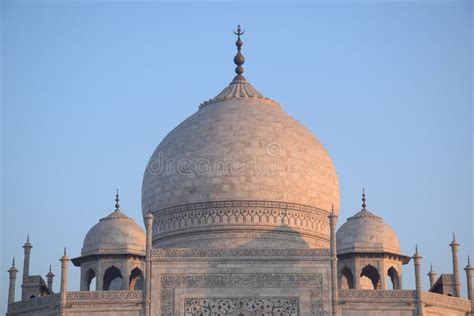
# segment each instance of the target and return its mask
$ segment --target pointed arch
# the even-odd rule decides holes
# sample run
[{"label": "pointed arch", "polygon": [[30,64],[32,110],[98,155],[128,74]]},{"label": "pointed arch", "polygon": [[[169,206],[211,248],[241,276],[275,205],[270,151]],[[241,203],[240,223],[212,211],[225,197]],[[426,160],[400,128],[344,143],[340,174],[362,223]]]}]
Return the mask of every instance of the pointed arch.
[{"label": "pointed arch", "polygon": [[117,267],[113,266],[111,266],[105,271],[103,279],[103,289],[104,291],[113,290],[120,290],[124,287],[122,285],[123,279],[122,275],[120,271]]},{"label": "pointed arch", "polygon": [[[377,269],[371,265],[369,264],[364,267],[361,272],[360,276],[360,280],[361,288],[372,289],[379,289],[380,287],[380,275]],[[364,282],[364,280],[369,281],[371,282]]]},{"label": "pointed arch", "polygon": [[142,290],[143,288],[143,274],[140,268],[138,266],[131,271],[129,279],[129,289],[132,290]]},{"label": "pointed arch", "polygon": [[345,267],[342,268],[340,272],[339,287],[342,289],[354,289],[354,278],[352,272],[349,268],[345,266]]},{"label": "pointed arch", "polygon": [[[90,268],[85,272],[84,276],[84,280],[86,287],[86,291],[91,291],[91,285],[93,280],[96,279],[96,275],[95,271],[91,268]],[[95,290],[95,287],[93,287],[93,290]]]},{"label": "pointed arch", "polygon": [[399,289],[401,288],[400,283],[400,277],[397,270],[393,267],[390,267],[387,272],[387,274],[390,278],[392,286],[392,289]]}]

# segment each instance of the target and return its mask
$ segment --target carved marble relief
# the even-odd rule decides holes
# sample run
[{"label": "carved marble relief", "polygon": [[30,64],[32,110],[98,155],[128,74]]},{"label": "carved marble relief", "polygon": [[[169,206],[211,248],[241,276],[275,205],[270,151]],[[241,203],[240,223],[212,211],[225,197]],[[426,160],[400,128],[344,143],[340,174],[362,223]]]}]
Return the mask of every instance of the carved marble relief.
[{"label": "carved marble relief", "polygon": [[223,298],[201,299],[190,298],[184,300],[184,316],[245,316],[298,316],[299,303],[298,298]]},{"label": "carved marble relief", "polygon": [[[160,294],[161,316],[175,316],[175,289],[237,288],[245,289],[280,289],[284,288],[305,289],[309,292],[310,303],[309,307],[311,316],[318,316],[323,315],[322,274],[312,273],[220,273],[216,274],[162,274],[160,280],[161,289]],[[214,316],[227,315],[236,316],[259,315],[291,316],[300,315],[298,298],[282,298],[278,297],[262,298],[247,298],[230,298],[186,299],[180,304],[184,304],[185,316],[204,315]]]}]

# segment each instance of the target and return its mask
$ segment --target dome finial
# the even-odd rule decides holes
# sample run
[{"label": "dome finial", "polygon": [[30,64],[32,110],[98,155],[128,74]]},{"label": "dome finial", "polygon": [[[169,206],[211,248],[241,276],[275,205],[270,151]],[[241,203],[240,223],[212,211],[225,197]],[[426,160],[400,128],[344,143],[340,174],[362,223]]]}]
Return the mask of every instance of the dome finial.
[{"label": "dome finial", "polygon": [[365,210],[367,205],[366,206],[366,201],[365,188],[363,188],[362,201],[362,209]]},{"label": "dome finial", "polygon": [[240,23],[235,31],[234,29],[234,34],[238,36],[236,43],[237,49],[237,53],[235,57],[234,58],[234,62],[237,66],[235,69],[236,74],[237,74],[236,78],[241,76],[245,69],[241,66],[244,64],[245,60],[244,56],[241,53],[241,48],[243,44],[242,39],[241,41],[240,36],[244,34],[246,32],[241,30]]},{"label": "dome finial", "polygon": [[119,191],[118,189],[116,190],[115,203],[116,201],[115,206],[115,211],[119,211],[120,210],[119,197]]}]

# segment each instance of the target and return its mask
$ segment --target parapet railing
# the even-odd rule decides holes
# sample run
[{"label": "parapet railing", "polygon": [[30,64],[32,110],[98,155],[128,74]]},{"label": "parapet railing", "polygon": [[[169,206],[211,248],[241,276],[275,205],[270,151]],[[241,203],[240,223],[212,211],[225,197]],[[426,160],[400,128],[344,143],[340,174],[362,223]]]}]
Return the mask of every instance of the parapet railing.
[{"label": "parapet railing", "polygon": [[[143,295],[141,290],[135,290],[131,291],[72,291],[66,293],[66,304],[68,305],[72,304],[91,303],[97,302],[98,303],[115,303],[120,302],[137,303],[141,303],[143,299]],[[13,303],[8,306],[8,312],[12,313],[21,311],[36,310],[47,308],[52,308],[59,306],[60,298],[60,293],[49,295],[16,302]]]},{"label": "parapet railing", "polygon": [[[347,302],[364,302],[368,301],[379,302],[410,302],[414,303],[416,300],[416,290],[372,290],[350,289],[339,289],[339,298],[342,303]],[[428,307],[431,305],[444,307],[452,309],[454,308],[461,311],[470,311],[471,305],[470,301],[464,298],[455,297],[431,292],[421,292],[421,301],[424,306]]]},{"label": "parapet railing", "polygon": [[81,291],[67,292],[66,299],[66,304],[71,304],[97,302],[107,303],[128,302],[135,302],[137,303],[142,301],[142,290],[134,290],[132,291]]},{"label": "parapet railing", "polygon": [[470,311],[471,307],[471,303],[468,299],[440,294],[431,292],[421,292],[421,299],[423,304],[428,305],[443,306],[451,308],[456,307],[463,311]]},{"label": "parapet railing", "polygon": [[55,305],[59,305],[60,298],[59,293],[54,294],[30,299],[16,302],[9,304],[8,309],[8,313],[13,312],[34,309],[40,309],[51,306]]},{"label": "parapet railing", "polygon": [[412,290],[374,290],[352,289],[339,289],[339,299],[342,301],[361,301],[370,300],[407,301],[414,301],[416,297],[416,291]]}]

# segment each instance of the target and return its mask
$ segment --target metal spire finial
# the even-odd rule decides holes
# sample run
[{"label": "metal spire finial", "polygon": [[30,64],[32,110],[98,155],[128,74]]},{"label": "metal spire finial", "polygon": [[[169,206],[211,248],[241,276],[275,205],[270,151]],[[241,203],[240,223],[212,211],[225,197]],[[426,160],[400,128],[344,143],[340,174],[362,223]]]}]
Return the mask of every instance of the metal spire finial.
[{"label": "metal spire finial", "polygon": [[29,234],[27,234],[27,242],[29,242]]},{"label": "metal spire finial", "polygon": [[468,254],[468,259],[467,262],[468,260],[468,265],[470,265],[470,256]]},{"label": "metal spire finial", "polygon": [[455,233],[453,231],[453,242],[456,241]]},{"label": "metal spire finial", "polygon": [[365,188],[363,188],[362,201],[362,209],[364,209],[365,211],[367,204],[366,206],[366,201]]},{"label": "metal spire finial", "polygon": [[245,69],[241,66],[244,64],[245,60],[244,56],[241,53],[241,48],[243,44],[242,39],[241,41],[240,36],[244,34],[246,32],[241,30],[240,23],[235,31],[234,29],[234,34],[238,36],[236,43],[237,49],[237,53],[235,57],[234,58],[234,62],[237,66],[235,69],[237,76],[241,76]]},{"label": "metal spire finial", "polygon": [[13,257],[12,263],[12,267],[15,267],[15,257]]},{"label": "metal spire finial", "polygon": [[119,191],[118,189],[116,190],[115,203],[116,201],[115,206],[115,211],[119,211],[120,210],[119,197]]},{"label": "metal spire finial", "polygon": [[65,246],[64,249],[64,256],[66,256],[67,251],[65,250],[67,250]]},{"label": "metal spire finial", "polygon": [[52,265],[50,263],[49,270],[50,274],[52,271]]}]

